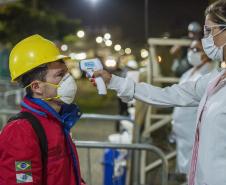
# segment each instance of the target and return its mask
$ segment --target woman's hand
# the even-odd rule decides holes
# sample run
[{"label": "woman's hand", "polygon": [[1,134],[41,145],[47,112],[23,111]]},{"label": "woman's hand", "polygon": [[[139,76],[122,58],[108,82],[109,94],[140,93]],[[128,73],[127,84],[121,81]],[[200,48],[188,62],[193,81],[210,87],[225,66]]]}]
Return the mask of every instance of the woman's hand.
[{"label": "woman's hand", "polygon": [[[93,75],[94,79],[96,77],[102,77],[106,85],[108,85],[109,84],[112,77],[112,74],[111,74],[105,70],[97,70],[99,71],[95,71]],[[93,80],[90,81],[93,83]]]}]

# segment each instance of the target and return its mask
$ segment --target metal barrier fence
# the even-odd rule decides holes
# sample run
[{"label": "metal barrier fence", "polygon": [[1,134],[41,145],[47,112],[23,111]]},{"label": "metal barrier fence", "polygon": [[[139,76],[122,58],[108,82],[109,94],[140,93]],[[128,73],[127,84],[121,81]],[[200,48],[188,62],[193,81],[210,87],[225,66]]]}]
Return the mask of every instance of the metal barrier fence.
[{"label": "metal barrier fence", "polygon": [[[140,144],[141,139],[140,132],[140,126],[133,121],[130,117],[117,115],[110,115],[92,114],[83,114],[81,118],[84,119],[92,120],[109,121],[109,120],[113,121],[117,121],[126,120],[131,122],[135,125],[134,126],[133,143],[138,143],[136,144],[137,146],[139,142]],[[133,171],[134,184],[138,185],[137,181],[138,182],[140,182],[140,175],[139,177],[140,169],[144,174],[142,174],[142,177],[146,177],[146,172],[147,173],[154,168],[148,169],[149,170],[145,169],[152,164],[150,164],[146,166],[145,165],[140,168],[140,154],[137,150],[139,150],[141,149],[138,149],[134,152],[134,160],[132,161],[132,165],[136,167]],[[159,153],[162,153],[159,155],[161,159],[163,156],[165,161],[166,161],[166,158],[162,151],[158,148],[156,146],[155,149],[158,149]],[[141,184],[145,184],[145,180],[143,180]],[[153,145],[142,145],[145,146],[150,146],[154,147]],[[164,163],[160,163],[159,165],[163,164]],[[168,165],[168,160],[167,162],[167,167]],[[142,150],[142,151],[146,151],[144,150]],[[163,161],[162,159],[161,162]],[[168,169],[167,172],[168,174]]]},{"label": "metal barrier fence", "polygon": [[[92,185],[91,174],[91,170],[90,172],[91,167],[90,156],[90,149],[107,149],[105,148],[121,149],[132,150],[132,151],[136,150],[143,151],[152,152],[156,154],[161,158],[162,164],[161,181],[161,185],[167,185],[168,183],[168,162],[165,157],[164,153],[158,148],[152,145],[144,144],[119,144],[103,142],[83,141],[74,141],[74,142],[78,149],[79,148],[86,148],[88,151],[88,160],[87,158],[88,164],[88,180],[90,185]],[[140,183],[138,180],[137,175],[139,175],[136,171],[132,171],[133,181],[131,184],[134,185],[139,185]],[[136,169],[136,167],[132,168],[135,169]]]}]

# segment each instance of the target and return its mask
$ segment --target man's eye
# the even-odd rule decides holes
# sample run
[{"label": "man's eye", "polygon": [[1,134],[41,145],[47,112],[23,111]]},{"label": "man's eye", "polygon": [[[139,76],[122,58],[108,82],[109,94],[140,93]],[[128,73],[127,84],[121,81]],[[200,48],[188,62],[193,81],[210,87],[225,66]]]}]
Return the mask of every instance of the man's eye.
[{"label": "man's eye", "polygon": [[65,75],[62,73],[60,73],[56,76],[63,77]]}]

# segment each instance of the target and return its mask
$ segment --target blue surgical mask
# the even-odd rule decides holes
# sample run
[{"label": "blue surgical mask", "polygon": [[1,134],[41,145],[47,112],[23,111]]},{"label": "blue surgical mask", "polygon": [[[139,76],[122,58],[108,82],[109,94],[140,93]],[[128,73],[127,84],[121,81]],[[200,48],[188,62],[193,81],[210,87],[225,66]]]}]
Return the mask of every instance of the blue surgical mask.
[{"label": "blue surgical mask", "polygon": [[204,37],[202,40],[202,45],[205,52],[208,57],[213,60],[220,61],[220,62],[223,61],[223,47],[224,47],[226,43],[219,47],[216,46],[214,42],[213,37],[214,37],[223,32],[226,29],[224,29],[222,30],[216,34],[214,35],[210,34],[208,37]]}]

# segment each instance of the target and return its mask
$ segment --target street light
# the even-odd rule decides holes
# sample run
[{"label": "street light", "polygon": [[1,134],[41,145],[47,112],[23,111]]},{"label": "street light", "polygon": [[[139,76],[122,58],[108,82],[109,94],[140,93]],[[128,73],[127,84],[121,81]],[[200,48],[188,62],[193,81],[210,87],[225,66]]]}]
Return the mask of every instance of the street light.
[{"label": "street light", "polygon": [[67,51],[68,50],[68,46],[65,44],[64,43],[61,47],[62,52],[63,51]]},{"label": "street light", "polygon": [[105,61],[105,66],[109,68],[111,68],[116,67],[117,63],[115,59],[112,59],[110,58]]},{"label": "street light", "polygon": [[117,44],[114,46],[115,51],[120,51],[121,49],[121,45]]},{"label": "street light", "polygon": [[107,40],[105,43],[106,46],[110,47],[112,45],[112,41],[111,40]]},{"label": "street light", "polygon": [[101,1],[99,0],[88,0],[90,3],[94,5],[98,3],[98,1]]},{"label": "street light", "polygon": [[131,52],[132,52],[130,48],[126,48],[125,51],[126,54],[131,54]]},{"label": "street light", "polygon": [[83,30],[79,30],[77,33],[77,35],[79,38],[83,38],[85,36],[85,32]]},{"label": "street light", "polygon": [[100,44],[101,43],[103,42],[103,38],[99,36],[97,37],[96,38],[96,42]]},{"label": "street light", "polygon": [[142,58],[147,58],[149,54],[147,50],[146,49],[142,49],[140,53]]},{"label": "street light", "polygon": [[105,33],[104,36],[105,39],[108,40],[112,37],[111,36],[110,33]]}]

